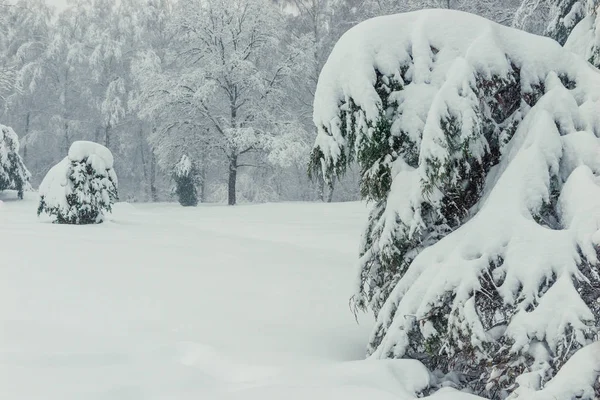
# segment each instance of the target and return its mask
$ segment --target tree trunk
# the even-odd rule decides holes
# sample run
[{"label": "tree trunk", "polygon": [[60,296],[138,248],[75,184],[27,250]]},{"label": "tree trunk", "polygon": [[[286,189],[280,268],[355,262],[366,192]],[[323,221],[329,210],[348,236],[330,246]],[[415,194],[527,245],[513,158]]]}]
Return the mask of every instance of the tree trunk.
[{"label": "tree trunk", "polygon": [[326,200],[326,185],[325,180],[321,173],[317,174],[317,182],[318,188],[317,186],[319,200],[323,202],[327,201]]},{"label": "tree trunk", "polygon": [[329,184],[329,190],[327,196],[327,203],[331,203],[333,198],[334,190],[334,186],[335,182],[333,179],[330,186]]},{"label": "tree trunk", "polygon": [[110,125],[107,125],[105,128],[105,147],[110,149]]},{"label": "tree trunk", "polygon": [[235,155],[230,157],[229,171],[228,182],[228,205],[236,205],[236,191],[237,169],[237,155]]},{"label": "tree trunk", "polygon": [[[29,133],[30,127],[30,112],[27,112],[26,117],[25,123],[25,127],[24,138],[25,138],[29,139],[27,137]],[[23,159],[26,163],[27,157],[27,145],[25,141],[25,145],[23,147]]]},{"label": "tree trunk", "polygon": [[70,112],[68,100],[68,85],[69,71],[68,68],[65,72],[63,90],[63,97],[62,101],[63,105],[62,116],[64,123],[65,152],[67,155],[71,144],[69,136],[69,124],[68,119],[70,115]]},{"label": "tree trunk", "polygon": [[140,124],[140,128],[138,132],[139,143],[138,144],[140,153],[140,157],[142,166],[143,180],[143,187],[147,193],[149,186],[150,188],[149,181],[149,177],[148,168],[144,146],[143,133],[143,129]]},{"label": "tree trunk", "polygon": [[68,153],[71,143],[70,144],[69,130],[69,125],[67,121],[64,125],[64,130],[65,148],[65,154],[69,154]]},{"label": "tree trunk", "polygon": [[158,197],[156,185],[156,159],[154,153],[152,153],[150,161],[150,190],[151,198],[152,202],[158,202]]},{"label": "tree trunk", "polygon": [[204,163],[202,163],[200,170],[200,175],[199,190],[200,188],[199,199],[202,204],[203,203],[205,202],[206,188],[206,167]]}]

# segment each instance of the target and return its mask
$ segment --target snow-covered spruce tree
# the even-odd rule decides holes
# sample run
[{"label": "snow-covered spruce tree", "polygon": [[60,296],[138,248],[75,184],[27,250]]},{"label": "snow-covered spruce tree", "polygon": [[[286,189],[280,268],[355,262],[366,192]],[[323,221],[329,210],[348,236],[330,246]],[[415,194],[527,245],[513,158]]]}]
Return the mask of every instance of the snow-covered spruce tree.
[{"label": "snow-covered spruce tree", "polygon": [[25,166],[19,153],[19,144],[18,137],[12,128],[0,124],[0,191],[9,189],[18,191],[18,197],[22,200],[24,190],[30,189],[30,179],[31,175]]},{"label": "snow-covered spruce tree", "polygon": [[581,9],[581,18],[577,25],[572,28],[566,41],[564,47],[583,57],[597,68],[600,67],[600,32],[599,28],[600,20],[598,13],[600,6],[600,0],[587,0],[582,2],[586,6],[574,4],[572,8],[575,10]]},{"label": "snow-covered spruce tree", "polygon": [[[324,173],[326,180],[343,173],[347,165],[356,159],[362,170],[361,193],[372,205],[363,240],[353,306],[374,311],[377,321],[368,346],[368,354],[375,358],[418,358],[432,370],[459,374],[462,385],[494,399],[504,398],[517,387],[521,390],[540,390],[577,350],[597,340],[600,314],[600,276],[598,266],[600,211],[600,140],[600,73],[552,40],[501,26],[479,17],[455,11],[431,10],[377,18],[360,24],[348,31],[337,43],[320,76],[314,103],[314,121],[319,132],[311,158],[312,171]],[[599,392],[595,369],[587,370],[589,393]]]},{"label": "snow-covered spruce tree", "polygon": [[592,12],[593,5],[596,0],[552,0],[550,8],[550,22],[546,30],[546,35],[555,40],[563,46],[566,42],[574,27]]},{"label": "snow-covered spruce tree", "polygon": [[550,10],[550,22],[546,30],[546,36],[551,37],[564,46],[572,31],[581,21],[592,13],[598,0],[552,0]]},{"label": "snow-covered spruce tree", "polygon": [[197,190],[198,172],[196,167],[186,155],[183,155],[180,160],[175,166],[173,173],[173,178],[176,184],[175,191],[177,195],[179,203],[183,206],[196,206],[198,203],[198,195]]},{"label": "snow-covered spruce tree", "polygon": [[93,224],[103,222],[106,213],[112,211],[112,206],[117,198],[117,178],[113,168],[113,157],[110,151],[103,146],[92,142],[78,141],[72,144],[66,157],[59,163],[50,169],[39,187],[40,201],[37,215],[44,213],[53,217],[55,223],[66,224]]}]

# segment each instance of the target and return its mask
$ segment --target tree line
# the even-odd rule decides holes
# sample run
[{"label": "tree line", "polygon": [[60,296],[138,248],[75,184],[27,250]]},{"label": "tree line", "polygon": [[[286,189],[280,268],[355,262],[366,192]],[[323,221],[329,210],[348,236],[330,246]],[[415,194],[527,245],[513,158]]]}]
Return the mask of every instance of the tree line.
[{"label": "tree line", "polygon": [[[253,201],[358,199],[357,172],[352,169],[345,179],[327,184],[319,177],[312,183],[305,172],[309,153],[316,134],[312,119],[312,104],[319,73],[336,41],[351,26],[373,16],[432,7],[448,7],[473,12],[507,25],[512,23],[521,1],[429,0],[396,1],[392,0],[206,0],[74,0],[59,12],[41,0],[0,1],[0,122],[13,128],[20,137],[22,158],[32,173],[32,184],[37,186],[49,168],[64,157],[73,141],[88,140],[103,144],[115,154],[115,168],[119,173],[123,201],[157,201],[169,198],[174,192],[172,175],[176,165],[184,155],[194,164],[199,201]],[[529,12],[528,17],[542,14]]]}]

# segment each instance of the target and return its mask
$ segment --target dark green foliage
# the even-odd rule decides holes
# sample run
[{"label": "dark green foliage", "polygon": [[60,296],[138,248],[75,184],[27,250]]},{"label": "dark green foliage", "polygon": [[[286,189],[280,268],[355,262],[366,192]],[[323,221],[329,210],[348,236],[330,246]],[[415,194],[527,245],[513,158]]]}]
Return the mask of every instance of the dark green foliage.
[{"label": "dark green foliage", "polygon": [[179,203],[183,206],[196,206],[198,203],[198,195],[195,182],[192,176],[185,176],[181,177],[175,177],[176,187],[175,191],[177,195]]},{"label": "dark green foliage", "polygon": [[[420,150],[417,144],[410,140],[408,133],[392,134],[392,123],[399,116],[397,103],[388,99],[391,93],[403,90],[404,86],[411,83],[405,77],[401,83],[378,73],[375,87],[381,98],[381,106],[378,120],[367,124],[367,129],[371,129],[370,136],[358,135],[361,139],[355,147],[351,141],[346,148],[356,148],[356,153],[351,152],[330,171],[334,173],[343,169],[343,163],[355,157],[362,170],[361,191],[363,198],[377,202],[370,216],[361,255],[362,294],[353,298],[355,308],[360,309],[372,308],[376,315],[397,282],[401,278],[416,255],[424,248],[433,244],[463,223],[469,217],[470,209],[480,200],[488,170],[499,162],[501,150],[514,134],[520,118],[518,110],[524,96],[521,92],[519,69],[513,65],[513,72],[507,77],[478,78],[472,90],[481,100],[480,106],[475,111],[478,118],[474,131],[465,136],[458,116],[451,111],[439,122],[445,138],[443,145],[449,156],[444,158],[427,157],[421,160],[425,176],[421,182],[425,200],[420,205],[420,214],[425,224],[419,231],[408,233],[399,218],[391,243],[386,248],[379,248],[377,244],[383,231],[382,217],[385,211],[393,178],[391,169],[394,161],[400,158],[412,167],[418,167]],[[356,138],[359,127],[354,123],[362,110],[351,102],[340,107],[342,123],[342,133],[347,138]],[[479,146],[482,135],[485,139],[483,155],[475,156],[471,148]],[[328,161],[317,158],[322,155],[319,147],[315,147],[313,155],[319,163]],[[529,95],[529,101],[537,100],[538,92]],[[439,193],[443,193],[440,200],[434,199]]]},{"label": "dark green foliage", "polygon": [[176,166],[173,174],[173,178],[175,182],[175,192],[178,198],[179,203],[183,206],[196,206],[199,200],[197,191],[198,179],[199,174],[196,166],[185,156],[183,156],[180,162]]}]

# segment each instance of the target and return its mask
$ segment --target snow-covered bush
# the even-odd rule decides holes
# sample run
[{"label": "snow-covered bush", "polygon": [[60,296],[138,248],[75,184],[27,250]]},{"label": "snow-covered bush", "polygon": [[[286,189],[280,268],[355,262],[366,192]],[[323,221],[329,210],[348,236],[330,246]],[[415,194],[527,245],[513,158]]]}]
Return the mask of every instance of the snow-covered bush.
[{"label": "snow-covered bush", "polygon": [[600,241],[600,72],[550,39],[507,28],[469,14],[445,10],[432,10],[371,19],[351,29],[339,40],[320,75],[314,106],[314,121],[319,131],[311,159],[311,168],[331,179],[356,160],[361,168],[361,194],[372,206],[364,235],[353,305],[358,309],[371,309],[378,318],[368,346],[368,355],[377,358],[416,358],[433,370],[459,374],[465,387],[495,399],[503,398],[520,386],[533,391],[543,388],[577,350],[598,340],[600,309],[600,277],[597,252]]},{"label": "snow-covered bush", "polygon": [[12,128],[0,124],[0,191],[9,189],[18,191],[18,197],[22,199],[24,190],[30,189],[30,179],[31,175],[25,166],[19,154],[19,144],[18,137]]},{"label": "snow-covered bush", "polygon": [[180,160],[175,166],[173,173],[173,178],[176,184],[175,191],[177,195],[179,203],[183,206],[196,206],[198,203],[198,195],[197,191],[198,175],[197,169],[190,159],[185,155],[183,155]]},{"label": "snow-covered bush", "polygon": [[117,177],[113,168],[113,157],[110,151],[104,146],[92,142],[78,141],[72,144],[66,157],[59,163],[50,169],[39,187],[40,202],[38,209],[38,215],[44,213],[53,217],[55,223],[68,224],[91,224],[103,222],[106,214],[112,210],[112,206],[117,198]]}]

